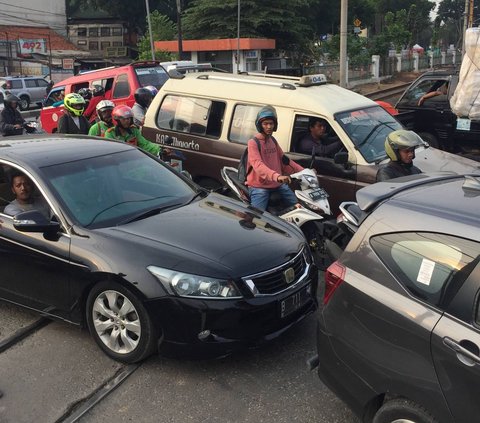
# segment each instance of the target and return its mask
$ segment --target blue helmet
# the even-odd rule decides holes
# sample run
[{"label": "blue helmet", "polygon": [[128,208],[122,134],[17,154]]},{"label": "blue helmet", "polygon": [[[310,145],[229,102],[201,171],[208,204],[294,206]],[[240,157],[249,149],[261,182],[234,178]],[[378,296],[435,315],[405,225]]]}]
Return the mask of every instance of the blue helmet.
[{"label": "blue helmet", "polygon": [[256,118],[255,124],[256,128],[259,132],[263,132],[262,126],[261,125],[262,121],[266,120],[267,119],[272,119],[274,122],[274,126],[273,131],[276,131],[278,126],[278,122],[277,115],[275,108],[272,106],[268,105],[263,107],[262,107],[259,111]]}]

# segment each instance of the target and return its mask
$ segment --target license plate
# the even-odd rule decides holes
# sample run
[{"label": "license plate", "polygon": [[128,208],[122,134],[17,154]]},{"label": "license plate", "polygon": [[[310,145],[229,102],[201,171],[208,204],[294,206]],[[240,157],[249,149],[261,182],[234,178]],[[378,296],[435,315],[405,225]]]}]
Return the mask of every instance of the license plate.
[{"label": "license plate", "polygon": [[328,195],[324,189],[322,188],[317,188],[308,193],[310,197],[313,201],[316,201],[320,199],[328,197]]},{"label": "license plate", "polygon": [[457,130],[468,131],[470,131],[471,125],[471,120],[467,118],[457,118],[457,122],[456,127]]},{"label": "license plate", "polygon": [[292,295],[288,297],[280,302],[280,317],[283,318],[291,314],[300,308],[308,302],[311,298],[311,289],[310,284]]}]

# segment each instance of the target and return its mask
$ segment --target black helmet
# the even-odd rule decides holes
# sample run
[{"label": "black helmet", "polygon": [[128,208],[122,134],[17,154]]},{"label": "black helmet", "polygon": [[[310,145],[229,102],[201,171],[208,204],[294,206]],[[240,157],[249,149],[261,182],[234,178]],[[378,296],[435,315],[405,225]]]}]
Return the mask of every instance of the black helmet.
[{"label": "black helmet", "polygon": [[137,103],[143,107],[146,108],[149,106],[153,98],[152,92],[148,89],[143,87],[140,87],[135,91],[134,96],[136,103]]},{"label": "black helmet", "polygon": [[90,99],[92,97],[92,93],[90,89],[86,88],[82,88],[78,90],[78,94],[80,95],[86,100]]},{"label": "black helmet", "polygon": [[93,97],[102,96],[105,94],[105,90],[104,90],[103,86],[99,85],[93,85],[91,89],[93,96]]},{"label": "black helmet", "polygon": [[276,131],[278,126],[278,121],[276,111],[274,107],[269,105],[262,107],[259,111],[256,118],[255,125],[257,129],[259,132],[263,132],[263,129],[261,125],[262,122],[267,119],[272,119],[274,122],[274,126],[273,131]]},{"label": "black helmet", "polygon": [[20,100],[19,99],[18,97],[12,94],[8,94],[4,99],[4,105],[9,106],[7,107],[12,107],[12,103],[16,103],[18,104]]},{"label": "black helmet", "polygon": [[424,146],[425,144],[419,135],[412,131],[403,129],[401,130],[396,130],[392,132],[386,137],[385,144],[385,150],[389,158],[393,161],[400,161],[399,150],[411,148],[416,149],[417,147]]}]

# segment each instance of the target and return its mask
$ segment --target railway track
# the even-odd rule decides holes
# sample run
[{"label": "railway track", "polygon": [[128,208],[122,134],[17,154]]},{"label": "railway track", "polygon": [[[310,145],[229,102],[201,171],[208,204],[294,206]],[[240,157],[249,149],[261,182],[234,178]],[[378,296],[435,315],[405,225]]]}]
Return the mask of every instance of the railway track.
[{"label": "railway track", "polygon": [[411,82],[407,82],[409,83],[406,83],[389,88],[375,91],[370,93],[365,94],[365,96],[375,101],[380,100],[384,100],[394,96],[397,96],[403,93],[407,87],[411,84]]},{"label": "railway track", "polygon": [[[123,364],[116,372],[94,388],[91,392],[76,401],[72,404],[65,404],[65,409],[61,417],[55,420],[55,423],[77,423],[92,409],[118,387],[142,365],[140,364]],[[52,320],[42,316],[31,322],[27,325],[0,339],[0,356],[35,334],[42,329],[54,322]],[[9,391],[4,391],[4,395],[9,395]]]}]

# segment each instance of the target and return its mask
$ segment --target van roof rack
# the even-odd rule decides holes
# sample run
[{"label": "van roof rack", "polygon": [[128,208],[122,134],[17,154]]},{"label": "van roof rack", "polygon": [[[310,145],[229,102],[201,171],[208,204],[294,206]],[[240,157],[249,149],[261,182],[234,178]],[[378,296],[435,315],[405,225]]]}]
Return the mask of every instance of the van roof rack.
[{"label": "van roof rack", "polygon": [[84,75],[84,74],[88,74],[97,72],[107,70],[116,68],[118,66],[109,66],[111,67],[107,67],[98,69],[90,70],[79,72],[79,74]]},{"label": "van roof rack", "polygon": [[208,74],[203,74],[196,77],[199,79],[213,80],[222,81],[239,82],[257,85],[264,85],[275,86],[283,89],[296,90],[295,85],[288,83],[284,82],[270,81],[264,81],[256,79],[257,80],[251,79],[252,80],[245,79],[241,79],[233,77],[224,76]]}]

